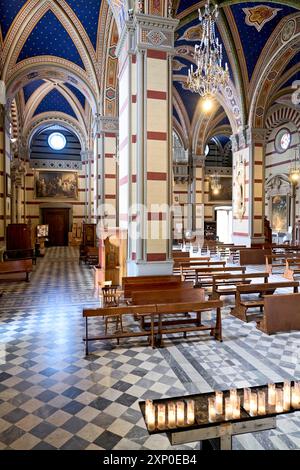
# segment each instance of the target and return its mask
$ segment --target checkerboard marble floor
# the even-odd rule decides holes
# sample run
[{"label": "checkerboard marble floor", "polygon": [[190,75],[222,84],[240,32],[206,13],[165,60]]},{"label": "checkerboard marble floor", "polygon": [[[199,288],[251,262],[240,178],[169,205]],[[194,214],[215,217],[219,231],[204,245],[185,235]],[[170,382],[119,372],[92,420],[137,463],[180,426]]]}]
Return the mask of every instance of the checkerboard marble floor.
[{"label": "checkerboard marble floor", "polygon": [[[99,305],[99,298],[94,289],[92,270],[78,264],[77,248],[48,248],[46,258],[39,260],[30,283],[21,282],[0,284],[3,295],[0,301],[0,449],[117,449],[170,449],[166,436],[148,436],[138,406],[139,400],[210,391],[216,388],[240,387],[287,379],[300,379],[299,351],[300,343],[300,332],[269,337],[256,330],[254,322],[246,324],[230,316],[227,308],[223,313],[223,326],[224,342],[220,343],[205,335],[183,338],[170,337],[166,340],[164,349],[152,350],[143,339],[136,341],[109,342],[93,343],[89,358],[84,357],[82,308]],[[241,436],[234,439],[234,449],[300,449],[300,412],[279,418],[277,430]]]}]

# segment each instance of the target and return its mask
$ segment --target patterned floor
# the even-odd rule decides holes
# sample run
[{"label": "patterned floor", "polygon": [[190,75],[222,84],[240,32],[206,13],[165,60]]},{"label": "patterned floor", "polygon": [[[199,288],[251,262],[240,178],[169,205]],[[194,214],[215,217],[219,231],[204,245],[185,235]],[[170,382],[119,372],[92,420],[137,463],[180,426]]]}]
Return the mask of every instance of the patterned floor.
[{"label": "patterned floor", "polygon": [[[138,406],[139,399],[157,398],[235,386],[257,385],[284,379],[300,379],[299,353],[300,333],[284,334],[269,337],[256,330],[254,323],[245,324],[223,312],[224,340],[222,344],[205,335],[184,339],[169,338],[164,349],[151,350],[144,340],[124,342],[118,347],[110,342],[94,344],[88,360],[84,357],[82,307],[99,305],[97,294],[93,288],[92,269],[78,264],[78,251],[74,248],[54,248],[48,250],[46,258],[39,260],[30,284],[24,282],[0,284],[3,293],[0,308],[0,449],[123,449],[170,449],[169,442],[165,436],[148,436]],[[277,430],[234,438],[234,449],[300,449],[300,412],[279,418]]]}]

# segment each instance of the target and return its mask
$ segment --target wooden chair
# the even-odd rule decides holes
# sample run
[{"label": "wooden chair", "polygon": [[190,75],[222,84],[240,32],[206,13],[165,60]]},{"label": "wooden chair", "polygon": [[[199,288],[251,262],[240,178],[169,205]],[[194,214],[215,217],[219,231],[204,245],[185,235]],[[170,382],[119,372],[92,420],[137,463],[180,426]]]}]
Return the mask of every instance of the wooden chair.
[{"label": "wooden chair", "polygon": [[[103,302],[103,308],[112,307],[119,307],[119,296],[117,292],[119,286],[115,286],[111,285],[112,286],[106,286],[102,288]],[[115,329],[116,333],[119,329],[122,333],[124,332],[123,327],[122,316],[114,311],[113,311],[111,315],[105,315],[105,335],[107,335],[109,323],[115,323]],[[119,337],[117,341],[119,345]]]}]

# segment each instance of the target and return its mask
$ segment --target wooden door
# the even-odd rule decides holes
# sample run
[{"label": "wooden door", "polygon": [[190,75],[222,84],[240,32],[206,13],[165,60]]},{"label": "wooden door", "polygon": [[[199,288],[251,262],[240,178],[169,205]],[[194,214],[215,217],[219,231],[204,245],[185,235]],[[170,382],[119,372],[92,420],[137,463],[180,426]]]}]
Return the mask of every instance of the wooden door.
[{"label": "wooden door", "polygon": [[43,209],[43,224],[49,225],[49,246],[68,246],[69,216],[69,209],[52,209]]}]

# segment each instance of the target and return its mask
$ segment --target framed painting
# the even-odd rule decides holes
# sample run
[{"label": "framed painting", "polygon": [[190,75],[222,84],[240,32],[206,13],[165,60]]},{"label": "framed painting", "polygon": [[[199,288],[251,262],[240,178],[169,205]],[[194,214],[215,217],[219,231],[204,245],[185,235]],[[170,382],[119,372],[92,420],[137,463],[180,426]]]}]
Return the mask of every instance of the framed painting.
[{"label": "framed painting", "polygon": [[271,211],[271,222],[272,230],[276,232],[283,232],[283,233],[288,231],[288,195],[276,195],[272,196]]},{"label": "framed painting", "polygon": [[220,184],[220,188],[218,192],[215,192],[212,187],[211,181],[210,179],[209,190],[209,201],[212,202],[221,202],[228,201],[232,202],[232,177],[226,177],[220,176],[219,179]]},{"label": "framed painting", "polygon": [[36,199],[54,199],[67,199],[78,200],[78,174],[74,172],[66,172],[44,171],[38,171],[35,175],[35,191]]}]

